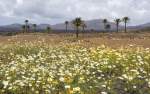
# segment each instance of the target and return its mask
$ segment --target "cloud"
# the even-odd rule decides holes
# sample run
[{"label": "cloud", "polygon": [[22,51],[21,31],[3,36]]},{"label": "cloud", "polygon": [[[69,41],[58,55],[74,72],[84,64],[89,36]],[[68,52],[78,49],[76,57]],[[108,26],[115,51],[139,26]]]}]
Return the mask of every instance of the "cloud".
[{"label": "cloud", "polygon": [[143,23],[150,22],[150,20],[148,19],[150,16],[150,5],[149,7],[150,1],[148,0],[1,0],[0,3],[0,24],[18,23],[22,23],[25,19],[29,19],[31,22],[36,23],[46,23],[55,24],[60,22],[64,22],[66,20],[71,20],[74,18],[79,16],[86,20],[93,19],[107,18],[108,19],[112,21],[115,18],[121,18],[125,16],[129,16],[131,19],[130,24],[138,24]]}]

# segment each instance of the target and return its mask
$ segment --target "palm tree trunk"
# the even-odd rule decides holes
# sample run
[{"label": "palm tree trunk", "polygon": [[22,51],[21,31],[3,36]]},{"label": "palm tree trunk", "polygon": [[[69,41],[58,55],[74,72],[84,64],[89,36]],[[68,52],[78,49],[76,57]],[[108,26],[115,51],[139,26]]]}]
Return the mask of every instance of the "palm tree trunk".
[{"label": "palm tree trunk", "polygon": [[106,31],[106,24],[104,24],[104,32],[103,33],[107,32]]},{"label": "palm tree trunk", "polygon": [[117,34],[119,30],[118,28],[119,26],[117,24]]},{"label": "palm tree trunk", "polygon": [[28,27],[26,22],[25,29],[26,34],[28,31]]},{"label": "palm tree trunk", "polygon": [[25,34],[27,31],[27,25],[25,25]]},{"label": "palm tree trunk", "polygon": [[79,30],[78,26],[77,28],[76,33],[76,38],[78,38]]},{"label": "palm tree trunk", "polygon": [[34,32],[36,32],[36,26],[34,29]]},{"label": "palm tree trunk", "polygon": [[66,33],[68,30],[68,28],[66,23]]},{"label": "palm tree trunk", "polygon": [[125,33],[127,33],[126,23],[127,24],[125,21]]}]

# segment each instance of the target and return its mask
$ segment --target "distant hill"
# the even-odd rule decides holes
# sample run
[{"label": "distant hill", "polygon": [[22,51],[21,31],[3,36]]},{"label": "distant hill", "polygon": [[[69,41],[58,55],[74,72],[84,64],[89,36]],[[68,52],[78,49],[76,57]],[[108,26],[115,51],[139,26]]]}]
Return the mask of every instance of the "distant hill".
[{"label": "distant hill", "polygon": [[[103,31],[104,29],[104,24],[102,19],[95,19],[93,20],[89,20],[85,21],[85,22],[87,26],[86,30],[90,30]],[[49,26],[54,30],[65,30],[65,25],[64,23],[60,23],[60,24],[51,25],[47,24],[41,24],[37,25],[37,30],[40,31],[44,30]],[[22,29],[22,25],[20,24],[9,24],[11,25],[0,26],[0,31],[11,31],[9,32],[14,31],[21,31]],[[147,28],[150,28],[150,23],[148,23],[144,24],[135,26],[128,26],[128,29],[133,30],[139,30]],[[111,29],[112,31],[116,30],[116,24],[112,22],[109,22],[107,23],[111,25]],[[74,26],[73,26],[71,21],[70,21],[68,26],[68,30],[74,30]],[[123,26],[119,26],[120,31],[121,30],[125,28]],[[31,28],[29,29],[33,29],[32,24],[29,24]]]},{"label": "distant hill", "polygon": [[141,28],[150,27],[150,23],[145,23],[147,24],[138,25],[138,27],[143,27]]},{"label": "distant hill", "polygon": [[[0,26],[0,31],[12,32],[11,31],[13,32],[14,31],[21,31],[22,29],[22,25],[20,24],[9,24],[11,25]],[[40,24],[38,25],[37,26],[37,30],[44,30],[49,26],[51,25],[47,24]],[[31,31],[33,28],[33,24],[29,24]]]},{"label": "distant hill", "polygon": [[150,28],[150,23],[146,23],[144,24],[133,26],[128,26],[128,29],[135,30],[143,30],[149,28]]},{"label": "distant hill", "polygon": [[10,25],[0,26],[0,31],[20,31],[22,26],[21,24],[12,24]]}]

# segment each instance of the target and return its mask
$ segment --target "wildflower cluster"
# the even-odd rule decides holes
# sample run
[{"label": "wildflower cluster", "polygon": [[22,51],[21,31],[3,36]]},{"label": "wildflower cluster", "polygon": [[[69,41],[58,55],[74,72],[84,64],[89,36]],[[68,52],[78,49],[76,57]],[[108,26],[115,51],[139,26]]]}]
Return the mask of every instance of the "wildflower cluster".
[{"label": "wildflower cluster", "polygon": [[23,46],[16,45],[11,46],[1,46],[0,51],[0,94],[150,94],[150,49],[138,48],[114,49],[103,47],[87,48],[79,46],[66,46],[52,47],[46,46],[38,47],[40,46],[22,45]]}]

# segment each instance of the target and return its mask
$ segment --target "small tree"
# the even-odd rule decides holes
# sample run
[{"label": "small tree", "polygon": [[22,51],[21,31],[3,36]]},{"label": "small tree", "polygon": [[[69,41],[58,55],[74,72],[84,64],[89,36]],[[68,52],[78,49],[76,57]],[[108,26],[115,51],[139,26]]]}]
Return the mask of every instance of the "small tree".
[{"label": "small tree", "polygon": [[76,36],[78,39],[79,33],[79,28],[82,24],[82,21],[80,17],[76,18],[75,20],[73,20],[72,24],[73,22],[73,24],[76,28]]}]

